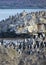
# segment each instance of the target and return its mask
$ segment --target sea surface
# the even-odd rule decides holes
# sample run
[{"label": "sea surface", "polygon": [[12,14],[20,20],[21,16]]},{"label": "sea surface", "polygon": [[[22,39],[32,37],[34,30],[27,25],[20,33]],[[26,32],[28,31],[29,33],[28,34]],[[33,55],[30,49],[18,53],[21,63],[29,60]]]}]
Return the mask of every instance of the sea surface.
[{"label": "sea surface", "polygon": [[19,9],[17,8],[22,9],[24,8],[27,9],[25,8],[30,9],[28,8],[32,9],[30,8],[35,9],[33,8],[37,9],[35,8],[39,9],[37,8],[41,9],[42,8],[43,9],[44,8],[45,10],[46,6],[46,0],[0,0],[0,9]]},{"label": "sea surface", "polygon": [[42,11],[46,11],[46,9],[0,9],[0,21],[4,19],[7,19],[8,17],[13,15],[13,16],[17,14],[18,13],[20,13],[24,11],[24,10],[29,13],[30,12]]}]

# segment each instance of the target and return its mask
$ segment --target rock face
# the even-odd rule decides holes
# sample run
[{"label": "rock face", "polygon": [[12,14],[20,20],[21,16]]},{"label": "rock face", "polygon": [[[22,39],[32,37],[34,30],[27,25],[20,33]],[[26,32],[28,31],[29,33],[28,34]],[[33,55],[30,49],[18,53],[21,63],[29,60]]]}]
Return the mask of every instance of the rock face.
[{"label": "rock face", "polygon": [[[3,32],[8,32],[21,33],[27,33],[38,32],[40,28],[40,30],[41,32],[45,32],[46,30],[46,11],[44,11],[34,12],[28,13],[24,11],[23,12],[14,16],[10,16],[8,19],[4,20],[3,19],[0,23],[0,33]],[[40,27],[40,26],[41,26],[42,27]]]}]

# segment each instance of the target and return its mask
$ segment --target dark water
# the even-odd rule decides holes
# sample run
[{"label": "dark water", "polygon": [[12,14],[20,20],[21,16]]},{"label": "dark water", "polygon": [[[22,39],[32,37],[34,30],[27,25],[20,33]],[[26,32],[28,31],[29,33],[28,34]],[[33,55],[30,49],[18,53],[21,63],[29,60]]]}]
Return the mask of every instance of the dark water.
[{"label": "dark water", "polygon": [[11,9],[20,8],[18,9],[27,8],[34,8],[32,9],[37,8],[46,8],[46,0],[0,0],[0,9]]}]

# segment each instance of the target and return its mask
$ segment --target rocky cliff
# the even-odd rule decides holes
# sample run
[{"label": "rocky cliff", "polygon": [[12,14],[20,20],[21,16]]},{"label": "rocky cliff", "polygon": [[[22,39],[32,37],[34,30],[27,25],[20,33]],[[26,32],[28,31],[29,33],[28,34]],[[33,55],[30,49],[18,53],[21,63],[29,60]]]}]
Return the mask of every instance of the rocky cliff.
[{"label": "rocky cliff", "polygon": [[[41,32],[46,32],[46,11],[44,11],[34,12],[28,13],[24,11],[22,13],[18,14],[18,13],[14,16],[9,16],[9,18],[5,20],[0,21],[0,33],[4,34],[2,33],[4,32],[5,33],[4,36],[7,32],[8,33],[13,32],[10,34],[14,33],[19,34],[24,34],[22,33],[26,34],[36,32],[34,33]],[[5,35],[7,36],[9,34]]]}]

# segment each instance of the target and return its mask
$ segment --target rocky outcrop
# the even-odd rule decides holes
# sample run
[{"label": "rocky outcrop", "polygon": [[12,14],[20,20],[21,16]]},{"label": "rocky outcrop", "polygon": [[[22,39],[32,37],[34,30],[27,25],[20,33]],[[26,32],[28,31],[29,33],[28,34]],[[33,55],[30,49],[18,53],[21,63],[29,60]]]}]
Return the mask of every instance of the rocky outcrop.
[{"label": "rocky outcrop", "polygon": [[[5,32],[9,32],[7,33],[12,32],[19,34],[22,33],[29,33],[36,32],[34,33],[38,32],[46,32],[46,11],[44,11],[34,12],[28,13],[24,11],[23,12],[14,16],[10,16],[8,19],[0,21],[0,33]],[[40,28],[40,31],[39,30]]]}]

